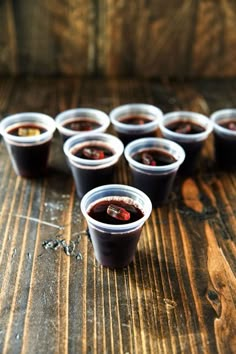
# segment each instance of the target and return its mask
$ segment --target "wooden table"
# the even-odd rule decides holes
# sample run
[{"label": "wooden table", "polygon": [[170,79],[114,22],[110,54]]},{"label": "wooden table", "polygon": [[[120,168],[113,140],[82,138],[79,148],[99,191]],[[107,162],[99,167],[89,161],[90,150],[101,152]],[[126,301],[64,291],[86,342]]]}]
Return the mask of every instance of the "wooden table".
[{"label": "wooden table", "polygon": [[[170,202],[167,206],[154,210],[143,231],[134,262],[123,270],[116,271],[103,268],[95,261],[92,246],[85,233],[86,225],[80,213],[80,201],[76,195],[74,185],[63,155],[61,141],[57,132],[52,147],[48,175],[44,179],[28,180],[16,176],[13,170],[3,143],[1,143],[0,176],[1,183],[0,192],[1,209],[0,214],[0,289],[0,353],[167,353],[236,353],[236,246],[236,173],[225,173],[216,168],[213,159],[212,136],[208,141],[202,154],[200,168],[193,178],[177,179]],[[236,80],[198,81],[184,83],[130,80],[95,80],[70,78],[64,79],[45,78],[29,79],[2,79],[0,85],[0,109],[2,115],[25,111],[39,111],[55,116],[59,111],[78,106],[94,107],[108,112],[117,105],[129,102],[147,102],[158,106],[165,112],[179,109],[192,110],[209,114],[219,108],[236,106]],[[43,248],[42,243],[50,239],[64,239],[66,243],[78,240],[75,256],[67,256],[62,247],[55,250]],[[130,183],[126,165],[122,159],[115,182]]]}]

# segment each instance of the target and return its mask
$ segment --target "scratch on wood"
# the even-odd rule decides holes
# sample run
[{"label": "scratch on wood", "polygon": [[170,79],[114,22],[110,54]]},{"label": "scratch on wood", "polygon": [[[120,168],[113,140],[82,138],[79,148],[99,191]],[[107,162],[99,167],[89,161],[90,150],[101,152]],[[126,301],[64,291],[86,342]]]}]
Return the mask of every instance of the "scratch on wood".
[{"label": "scratch on wood", "polygon": [[41,220],[37,218],[30,217],[23,215],[18,214],[14,214],[15,217],[17,217],[33,221],[38,223],[41,224],[49,226],[56,228],[60,230],[63,230],[64,228],[64,226],[57,225],[52,223],[46,222],[48,221]]}]

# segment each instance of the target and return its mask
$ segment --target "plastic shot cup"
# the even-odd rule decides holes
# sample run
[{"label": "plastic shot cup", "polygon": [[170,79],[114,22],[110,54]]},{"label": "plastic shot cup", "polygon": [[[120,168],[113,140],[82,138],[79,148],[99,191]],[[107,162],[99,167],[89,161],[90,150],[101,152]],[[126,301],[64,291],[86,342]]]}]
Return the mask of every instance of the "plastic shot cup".
[{"label": "plastic shot cup", "polygon": [[118,184],[112,184],[110,185],[103,185],[88,192],[81,200],[81,210],[87,222],[89,232],[97,261],[104,266],[111,268],[121,268],[129,265],[134,258],[143,225],[150,215],[152,208],[151,200],[141,191],[130,186]]},{"label": "plastic shot cup", "polygon": [[236,170],[236,152],[235,154],[236,148],[236,109],[223,109],[215,112],[211,115],[211,119],[213,123],[214,127],[214,143],[215,159],[218,166],[223,169],[228,170]]},{"label": "plastic shot cup", "polygon": [[74,178],[77,193],[80,198],[91,189],[107,183],[113,183],[113,179],[115,172],[115,168],[124,149],[123,143],[116,137],[109,134],[101,133],[95,134],[96,133],[88,135],[79,135],[69,138],[64,144],[63,148]]},{"label": "plastic shot cup", "polygon": [[155,137],[157,134],[157,130],[159,125],[159,121],[163,114],[161,110],[153,105],[133,103],[119,106],[113,109],[110,113],[110,117],[112,125],[118,136],[126,146],[130,142],[136,139],[144,137]]},{"label": "plastic shot cup", "polygon": [[161,118],[160,123],[160,129],[163,137],[170,140],[174,141],[183,147],[186,153],[186,157],[184,162],[180,169],[179,173],[187,175],[191,175],[194,171],[197,165],[204,143],[213,129],[213,124],[209,118],[199,113],[184,111],[178,111],[166,114]]},{"label": "plastic shot cup", "polygon": [[124,152],[126,160],[128,161],[131,172],[133,186],[141,190],[148,195],[154,207],[159,207],[167,203],[172,190],[176,174],[185,157],[185,153],[182,147],[173,141],[161,138],[141,138],[143,139],[138,139],[132,142],[127,145]]},{"label": "plastic shot cup", "polygon": [[107,114],[99,110],[90,108],[75,108],[77,109],[72,109],[62,112],[56,116],[55,120],[57,125],[57,129],[58,129],[61,135],[63,142],[72,136],[79,134],[87,134],[92,132],[95,133],[101,133],[105,132],[110,124],[110,120]]},{"label": "plastic shot cup", "polygon": [[31,112],[25,112],[11,115],[3,119],[0,124],[0,131],[4,139],[14,169],[17,175],[28,178],[40,177],[46,174],[51,141],[56,127],[54,119],[47,115],[41,113]]}]

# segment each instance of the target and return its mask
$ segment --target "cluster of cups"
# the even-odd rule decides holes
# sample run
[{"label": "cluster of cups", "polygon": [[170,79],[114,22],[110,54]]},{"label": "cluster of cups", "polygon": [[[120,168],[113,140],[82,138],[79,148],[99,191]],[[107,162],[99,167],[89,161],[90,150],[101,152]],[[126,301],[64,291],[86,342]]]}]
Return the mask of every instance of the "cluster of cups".
[{"label": "cluster of cups", "polygon": [[[127,266],[133,259],[143,224],[149,218],[152,207],[159,207],[167,202],[177,173],[191,174],[194,170],[200,153],[205,141],[214,128],[215,158],[221,167],[236,167],[236,156],[233,151],[236,146],[236,109],[226,109],[217,111],[209,118],[201,114],[193,112],[181,111],[163,114],[159,108],[146,104],[127,104],[111,110],[110,117],[103,112],[95,109],[84,108],[68,110],[59,114],[55,120],[47,115],[39,113],[22,113],[9,116],[2,120],[0,124],[0,130],[6,145],[16,174],[24,177],[31,178],[44,175],[46,170],[51,140],[57,127],[63,140],[63,149],[74,178],[77,193],[81,200],[81,210],[87,221],[88,227],[96,258],[102,265],[114,268]],[[114,223],[104,222],[93,217],[91,211],[97,205],[101,205],[106,200],[110,200],[113,204],[122,200],[128,205],[140,210],[140,217],[131,221]],[[113,184],[113,180],[116,166],[123,152],[130,170],[132,185]],[[146,163],[135,157],[142,153],[146,153],[147,160],[150,156],[148,152],[153,150],[161,152],[165,159],[171,159],[168,163],[152,164],[150,160]],[[96,152],[96,146],[111,153],[100,158],[87,158],[78,154],[81,149],[87,149],[91,154],[91,145]],[[173,130],[168,128],[179,121],[202,127],[200,132],[188,133],[184,130]],[[91,130],[77,131],[72,125],[82,119],[90,123]],[[118,137],[105,133],[111,122]],[[134,115],[140,122],[133,124],[126,119]],[[119,207],[110,212],[121,213],[121,220],[123,208]],[[232,129],[223,124],[227,121],[231,121]],[[162,137],[156,136],[159,127]],[[23,133],[18,134],[20,128]],[[24,128],[28,129],[25,135]]]}]

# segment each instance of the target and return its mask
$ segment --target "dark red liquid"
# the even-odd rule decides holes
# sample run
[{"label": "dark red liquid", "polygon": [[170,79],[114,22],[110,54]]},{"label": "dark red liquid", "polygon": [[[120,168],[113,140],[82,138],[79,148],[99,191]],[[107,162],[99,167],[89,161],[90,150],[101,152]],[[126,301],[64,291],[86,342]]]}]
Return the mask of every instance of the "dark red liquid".
[{"label": "dark red liquid", "polygon": [[[50,144],[50,139],[48,141],[36,144],[23,145],[11,143],[9,143],[9,149],[13,159],[16,171],[21,176],[30,178],[37,177],[44,175],[46,171],[49,152]],[[19,136],[19,128],[28,129],[36,129],[40,130],[40,134],[46,131],[46,129],[40,125],[26,124],[22,124],[8,129],[8,134]]]},{"label": "dark red liquid", "polygon": [[[122,232],[114,234],[112,233],[99,231],[99,230],[95,228],[91,228],[90,231],[91,240],[93,245],[96,258],[102,265],[112,268],[121,268],[126,266],[131,263],[134,257],[136,249],[140,236],[142,227],[129,232]],[[117,204],[122,207],[129,209],[131,217],[129,222],[135,221],[143,217],[143,212],[134,204],[130,205],[124,201],[117,202],[116,197],[112,200],[106,201],[106,200],[98,202],[95,206],[93,206],[89,212],[89,215],[99,221],[100,221],[112,224],[116,224],[121,223],[117,220],[109,220],[108,216],[106,211],[110,203]]]},{"label": "dark red liquid", "polygon": [[[232,137],[221,134],[217,134],[215,131],[214,137],[215,155],[216,161],[219,167],[226,170],[235,170],[236,168],[236,153],[235,155],[236,147],[236,139],[233,135]],[[229,130],[234,131],[236,130],[236,122],[233,118],[232,120],[228,119],[218,123],[220,125],[225,128]]]},{"label": "dark red liquid", "polygon": [[122,117],[118,120],[122,123],[127,124],[141,125],[149,123],[153,121],[154,120],[149,117],[144,115],[127,115],[129,116]]},{"label": "dark red liquid", "polygon": [[[140,163],[153,166],[162,166],[171,164],[175,162],[176,162],[176,160],[174,156],[162,150],[155,148],[148,148],[150,149],[146,149],[139,151],[132,156],[133,159]],[[144,159],[147,155],[148,157],[148,158]],[[148,159],[149,157],[150,163],[149,163]]]},{"label": "dark red liquid", "polygon": [[172,122],[166,125],[167,126],[165,127],[174,132],[182,134],[196,134],[201,133],[205,131],[205,128],[198,124],[194,122],[186,120],[183,120],[179,119],[179,120]]},{"label": "dark red liquid", "polygon": [[[112,150],[106,147],[108,146],[101,144],[91,144],[84,146],[83,144],[83,146],[76,149],[75,147],[72,151],[71,151],[74,156],[85,159],[92,159],[90,160],[97,159],[101,159],[110,157],[114,154]],[[98,156],[96,159],[96,152]],[[91,151],[89,155],[89,150]]]},{"label": "dark red liquid", "polygon": [[90,131],[98,128],[102,125],[101,124],[94,120],[86,119],[87,118],[77,117],[79,118],[75,118],[65,121],[63,124],[63,126],[68,129],[78,131]]},{"label": "dark red liquid", "polygon": [[[98,202],[97,204],[92,207],[88,213],[92,218],[96,220],[104,223],[117,225],[130,223],[138,220],[144,216],[143,212],[136,206],[132,204],[127,203],[124,201],[119,201],[115,199],[113,200],[106,200]],[[107,211],[107,209],[111,204],[122,208],[126,210],[130,215],[130,219],[128,220],[123,221],[109,215]]]},{"label": "dark red liquid", "polygon": [[232,131],[236,131],[236,120],[234,119],[229,119],[225,120],[221,122],[217,123],[224,128]]},{"label": "dark red liquid", "polygon": [[[94,120],[87,119],[86,117],[77,117],[66,120],[63,124],[62,122],[63,127],[74,131],[81,132],[88,132],[96,129],[101,127],[101,124],[98,122]],[[64,142],[72,135],[66,135],[62,133],[61,132],[63,141]]]},{"label": "dark red liquid", "polygon": [[[156,136],[157,128],[154,128],[154,130],[143,133],[133,131],[131,135],[130,132],[122,132],[118,131],[117,133],[119,138],[120,138],[124,145],[126,145],[133,140],[145,137],[154,137]],[[143,115],[133,114],[134,115],[129,115],[119,118],[119,122],[126,124],[130,124],[138,126],[144,125],[153,121],[153,119],[147,115]]]}]

